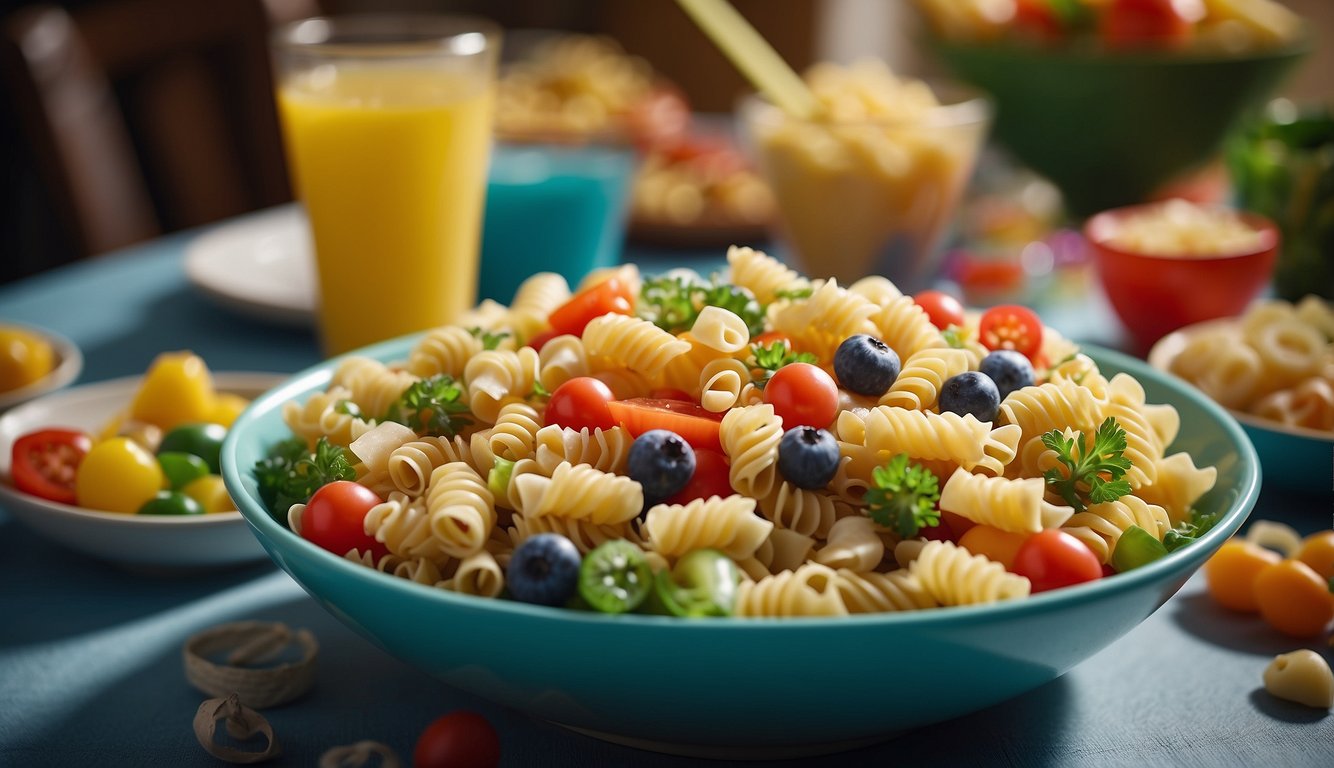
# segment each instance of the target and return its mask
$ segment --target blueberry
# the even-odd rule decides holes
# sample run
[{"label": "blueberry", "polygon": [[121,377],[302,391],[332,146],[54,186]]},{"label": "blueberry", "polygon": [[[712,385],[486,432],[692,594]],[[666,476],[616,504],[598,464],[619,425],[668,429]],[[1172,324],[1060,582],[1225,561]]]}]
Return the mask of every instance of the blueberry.
[{"label": "blueberry", "polygon": [[541,533],[524,540],[513,551],[506,574],[507,585],[511,596],[520,601],[544,605],[557,606],[565,604],[576,592],[581,562],[580,552],[568,538],[555,533]]},{"label": "blueberry", "polygon": [[1033,366],[1026,356],[1014,350],[1002,350],[991,351],[982,360],[979,367],[981,372],[991,378],[998,390],[1001,401],[1012,392],[1035,383],[1035,374]]},{"label": "blueberry", "polygon": [[839,345],[834,356],[834,370],[840,384],[845,390],[864,395],[879,396],[887,392],[901,371],[901,362],[897,353],[882,341],[866,334],[858,334],[847,338]]},{"label": "blueberry", "polygon": [[960,415],[971,414],[981,421],[988,422],[994,421],[999,410],[1000,396],[996,384],[986,375],[977,371],[967,371],[945,380],[939,395],[939,405],[941,412],[950,412]]},{"label": "blueberry", "polygon": [[778,467],[784,478],[797,487],[811,490],[823,488],[832,480],[838,468],[841,456],[836,440],[828,431],[806,426],[799,426],[786,431],[780,441],[778,453]]},{"label": "blueberry", "polygon": [[643,433],[635,439],[628,454],[627,471],[628,476],[641,484],[646,502],[660,502],[682,490],[691,479],[695,470],[696,460],[694,450],[676,433],[662,429],[655,429]]}]

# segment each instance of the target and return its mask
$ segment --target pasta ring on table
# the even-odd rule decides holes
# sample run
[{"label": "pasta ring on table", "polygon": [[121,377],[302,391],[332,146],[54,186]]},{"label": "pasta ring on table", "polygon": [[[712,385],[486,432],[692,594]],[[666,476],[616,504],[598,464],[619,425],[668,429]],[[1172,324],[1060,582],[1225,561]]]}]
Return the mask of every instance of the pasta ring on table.
[{"label": "pasta ring on table", "polygon": [[[319,646],[312,633],[304,629],[294,630],[280,622],[242,621],[219,625],[193,635],[183,645],[183,659],[186,678],[194,687],[211,696],[236,695],[244,706],[259,708],[278,706],[300,697],[313,685]],[[264,663],[278,658],[292,645],[301,651],[298,658],[267,667],[244,666],[251,663]],[[223,664],[209,658],[226,652]]]}]

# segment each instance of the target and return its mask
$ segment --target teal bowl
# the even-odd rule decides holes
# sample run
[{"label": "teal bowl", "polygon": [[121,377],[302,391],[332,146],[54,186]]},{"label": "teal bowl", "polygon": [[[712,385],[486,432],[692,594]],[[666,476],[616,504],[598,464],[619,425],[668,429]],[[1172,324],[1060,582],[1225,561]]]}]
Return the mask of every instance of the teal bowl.
[{"label": "teal bowl", "polygon": [[1019,160],[1050,179],[1061,191],[1071,214],[1082,218],[1103,210],[1145,201],[1161,184],[1213,157],[1230,130],[1247,112],[1259,109],[1288,72],[1310,49],[1305,40],[1281,48],[1234,56],[1166,52],[1110,53],[1089,47],[1051,48],[1014,44],[938,44],[935,50],[952,75],[990,94],[997,106],[992,135]]},{"label": "teal bowl", "polygon": [[[831,753],[886,739],[898,732],[981,710],[1047,683],[1132,630],[1167,601],[1214,551],[1241,526],[1256,501],[1261,478],[1254,450],[1234,419],[1187,384],[1117,352],[1088,349],[1105,372],[1127,371],[1140,379],[1151,401],[1172,403],[1181,414],[1181,431],[1173,447],[1219,469],[1217,486],[1198,503],[1202,511],[1222,511],[1221,521],[1198,541],[1135,571],[1005,604],[838,618],[687,620],[657,616],[595,614],[457,594],[385,575],[322,550],[276,523],[260,502],[251,469],[270,446],[289,434],[281,416],[282,404],[328,387],[337,359],[308,369],[258,399],[233,425],[223,446],[223,472],[228,490],[264,548],[315,600],[352,629],[432,679],[576,731],[645,749],[696,756],[763,758]],[[386,362],[406,358],[415,336],[371,346],[360,353]]]}]

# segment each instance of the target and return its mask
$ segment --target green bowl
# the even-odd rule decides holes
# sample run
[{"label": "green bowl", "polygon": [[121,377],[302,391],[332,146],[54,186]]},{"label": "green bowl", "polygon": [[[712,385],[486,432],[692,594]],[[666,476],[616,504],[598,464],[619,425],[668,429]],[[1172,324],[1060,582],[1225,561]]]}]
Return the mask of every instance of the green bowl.
[{"label": "green bowl", "polygon": [[1232,126],[1250,110],[1259,109],[1283,77],[1310,49],[1304,41],[1285,48],[1229,57],[1181,53],[1108,53],[1086,48],[1054,49],[1012,44],[936,44],[937,53],[956,77],[991,94],[997,106],[993,134],[1016,158],[1050,179],[1063,193],[1069,213],[1081,218],[1106,209],[1141,202],[1165,181],[1213,157]]},{"label": "green bowl", "polygon": [[[223,472],[228,490],[264,548],[322,607],[377,645],[430,677],[544,720],[613,741],[671,753],[713,757],[782,758],[838,751],[890,738],[894,733],[984,709],[1049,682],[1135,628],[1172,596],[1210,555],[1241,526],[1256,502],[1261,476],[1252,446],[1232,417],[1187,384],[1122,354],[1086,349],[1108,375],[1125,370],[1140,379],[1151,402],[1169,402],[1179,409],[1182,427],[1173,447],[1218,468],[1218,483],[1198,504],[1204,512],[1223,512],[1221,521],[1198,541],[1146,566],[1117,576],[1002,604],[839,618],[687,620],[661,616],[596,614],[458,594],[386,575],[322,550],[276,523],[260,501],[251,469],[271,445],[289,434],[281,416],[282,404],[326,389],[338,359],[310,368],[259,398],[234,423],[223,446]],[[370,347],[360,353],[385,362],[406,358],[415,336]]]}]

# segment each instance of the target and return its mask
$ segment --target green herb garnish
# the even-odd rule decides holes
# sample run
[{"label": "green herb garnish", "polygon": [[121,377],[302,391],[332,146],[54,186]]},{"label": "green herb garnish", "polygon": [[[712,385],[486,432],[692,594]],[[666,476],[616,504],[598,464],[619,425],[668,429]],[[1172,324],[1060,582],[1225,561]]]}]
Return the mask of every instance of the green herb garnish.
[{"label": "green herb garnish", "polygon": [[814,288],[810,286],[790,289],[780,289],[774,293],[776,299],[797,300],[810,298],[813,294]]},{"label": "green herb garnish", "polygon": [[943,338],[949,347],[957,349],[962,349],[966,347],[967,333],[966,329],[956,325],[951,325],[941,332]]},{"label": "green herb garnish", "polygon": [[420,434],[452,437],[471,421],[466,404],[462,402],[463,388],[448,374],[439,374],[415,382],[391,405],[383,420],[397,422],[409,427]]},{"label": "green herb garnish", "polygon": [[777,341],[767,346],[758,344],[751,345],[751,353],[753,360],[753,368],[759,370],[758,374],[753,374],[753,379],[756,386],[762,389],[775,372],[779,369],[792,363],[801,362],[815,364],[819,361],[814,354],[806,352],[798,353],[790,351],[785,341]]},{"label": "green herb garnish", "polygon": [[764,309],[749,291],[729,283],[699,282],[677,275],[656,277],[645,280],[641,288],[638,309],[640,316],[671,333],[679,333],[690,329],[705,306],[715,306],[733,312],[746,323],[752,335],[758,335],[764,331]]},{"label": "green herb garnish", "polygon": [[1222,512],[1202,513],[1198,509],[1192,508],[1188,519],[1184,521],[1165,533],[1162,541],[1168,552],[1172,552],[1195,541],[1209,531],[1222,517]]},{"label": "green herb garnish", "polygon": [[257,462],[253,470],[261,498],[276,521],[287,526],[287,511],[294,504],[305,504],[320,487],[336,480],[355,480],[357,474],[348,460],[344,449],[329,442],[325,436],[320,438],[313,452],[308,451],[305,440],[298,437],[292,437],[277,444],[271,448],[267,457]]},{"label": "green herb garnish", "polygon": [[896,531],[904,539],[916,537],[920,529],[940,524],[940,516],[936,504],[940,496],[938,478],[919,463],[910,463],[906,452],[895,456],[884,465],[874,469],[871,475],[875,486],[868,489],[865,495],[868,515],[878,524]]},{"label": "green herb garnish", "polygon": [[1097,429],[1090,450],[1082,433],[1068,438],[1060,430],[1051,430],[1041,436],[1042,444],[1056,452],[1064,469],[1055,466],[1044,473],[1045,481],[1054,488],[1065,501],[1077,511],[1083,511],[1088,505],[1113,501],[1131,492],[1129,482],[1123,479],[1132,462],[1123,455],[1127,445],[1126,433],[1113,417],[1108,417]]},{"label": "green herb garnish", "polygon": [[511,335],[510,333],[505,331],[494,333],[485,330],[478,326],[468,328],[468,333],[482,341],[483,350],[494,350],[499,348],[500,343]]}]

